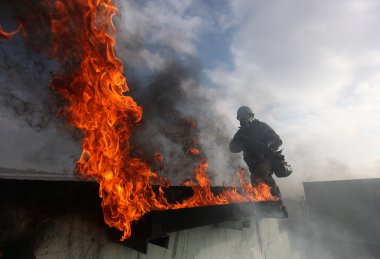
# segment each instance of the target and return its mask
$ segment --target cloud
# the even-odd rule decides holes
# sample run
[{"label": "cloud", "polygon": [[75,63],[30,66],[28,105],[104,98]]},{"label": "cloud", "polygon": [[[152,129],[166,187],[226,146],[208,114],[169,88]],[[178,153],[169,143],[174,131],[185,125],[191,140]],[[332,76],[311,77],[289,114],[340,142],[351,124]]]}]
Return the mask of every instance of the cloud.
[{"label": "cloud", "polygon": [[166,65],[166,61],[175,59],[182,55],[189,55],[193,56],[197,55],[197,50],[196,45],[200,34],[206,30],[208,21],[206,17],[200,14],[198,5],[191,1],[166,1],[161,0],[144,2],[132,1],[118,1],[118,6],[120,10],[120,19],[118,25],[120,29],[118,52],[124,60],[137,66],[140,69],[157,71]]},{"label": "cloud", "polygon": [[[377,150],[380,140],[375,132],[380,132],[380,123],[376,118],[379,111],[380,88],[378,72],[380,68],[379,55],[380,37],[377,32],[380,25],[378,14],[380,6],[376,1],[332,1],[325,2],[315,1],[292,1],[288,2],[276,1],[243,1],[232,1],[236,32],[229,50],[233,53],[235,67],[231,72],[221,68],[205,71],[211,81],[222,92],[223,104],[219,101],[216,105],[235,109],[241,104],[252,106],[258,116],[274,127],[284,140],[285,153],[295,169],[294,177],[311,180],[324,179],[376,177],[378,170],[363,171],[359,168],[367,168],[379,158]],[[234,123],[233,112],[229,112],[230,123]]]}]

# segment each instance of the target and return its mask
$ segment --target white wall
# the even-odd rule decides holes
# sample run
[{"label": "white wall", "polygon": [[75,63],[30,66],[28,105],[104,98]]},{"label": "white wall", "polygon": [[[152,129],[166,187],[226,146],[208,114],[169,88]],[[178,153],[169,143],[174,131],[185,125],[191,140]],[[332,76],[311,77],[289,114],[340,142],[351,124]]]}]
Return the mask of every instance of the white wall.
[{"label": "white wall", "polygon": [[36,253],[37,259],[84,258],[100,258],[98,259],[121,258],[135,259],[178,258],[185,259],[189,258],[204,259],[220,258],[231,259],[237,258],[242,259],[246,258],[263,259],[300,259],[299,255],[290,249],[288,237],[287,233],[279,231],[277,219],[266,219],[258,220],[254,218],[251,219],[251,228],[244,228],[241,230],[231,229],[214,226],[208,226],[172,233],[170,237],[169,250],[149,243],[148,254],[144,255],[120,244],[110,241],[105,234],[103,227],[96,227],[86,219],[75,215],[67,215],[57,220],[48,232]]}]

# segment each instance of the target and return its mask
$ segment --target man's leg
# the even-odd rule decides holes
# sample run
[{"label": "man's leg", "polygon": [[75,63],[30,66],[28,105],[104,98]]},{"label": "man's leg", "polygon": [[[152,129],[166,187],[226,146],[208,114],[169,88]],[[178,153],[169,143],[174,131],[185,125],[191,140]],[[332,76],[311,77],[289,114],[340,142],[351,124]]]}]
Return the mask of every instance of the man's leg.
[{"label": "man's leg", "polygon": [[275,182],[272,176],[273,175],[273,171],[271,165],[268,161],[263,161],[258,164],[253,171],[253,174],[251,171],[251,179],[252,185],[257,185],[257,181],[261,180],[269,186],[271,187],[271,194],[275,196],[280,197],[281,195],[279,188]]}]

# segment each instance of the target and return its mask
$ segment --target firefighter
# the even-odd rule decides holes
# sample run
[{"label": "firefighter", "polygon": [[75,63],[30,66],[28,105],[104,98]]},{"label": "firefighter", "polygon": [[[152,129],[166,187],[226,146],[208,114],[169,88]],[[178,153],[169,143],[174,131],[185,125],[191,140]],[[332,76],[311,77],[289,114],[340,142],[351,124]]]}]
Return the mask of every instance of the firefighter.
[{"label": "firefighter", "polygon": [[248,106],[241,106],[237,112],[237,118],[240,122],[241,127],[234,136],[230,143],[229,148],[232,153],[237,153],[243,151],[245,161],[251,173],[251,182],[253,186],[257,185],[258,181],[262,181],[271,187],[271,194],[280,198],[280,191],[272,176],[274,171],[277,177],[285,177],[291,174],[291,167],[285,162],[284,157],[278,149],[283,144],[280,138],[270,126],[265,123],[255,119],[253,111]]}]

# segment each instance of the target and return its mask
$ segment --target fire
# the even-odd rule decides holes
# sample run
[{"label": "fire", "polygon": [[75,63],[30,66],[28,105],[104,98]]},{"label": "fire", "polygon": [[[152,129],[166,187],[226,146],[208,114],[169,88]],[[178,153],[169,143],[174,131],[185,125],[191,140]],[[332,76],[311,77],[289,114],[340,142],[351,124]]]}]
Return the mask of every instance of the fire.
[{"label": "fire", "polygon": [[187,152],[195,155],[199,155],[200,153],[200,151],[198,149],[194,148],[189,148],[188,147]]},{"label": "fire", "polygon": [[[117,11],[115,4],[110,0],[56,0],[55,2],[45,1],[51,10],[50,17],[52,38],[49,56],[60,62],[63,69],[68,62],[75,65],[73,69],[54,75],[51,87],[68,103],[60,113],[66,118],[68,124],[81,130],[83,134],[81,156],[76,164],[76,171],[83,176],[94,178],[99,184],[99,194],[101,198],[105,223],[124,232],[122,240],[131,236],[131,223],[138,220],[146,213],[152,210],[162,210],[250,201],[277,200],[270,193],[270,187],[261,182],[256,188],[245,181],[244,173],[239,171],[239,179],[245,194],[239,194],[237,188],[226,188],[223,193],[216,195],[211,192],[211,180],[207,175],[208,163],[199,150],[193,147],[186,152],[196,155],[200,160],[199,164],[193,169],[195,181],[188,180],[183,184],[191,187],[195,193],[192,197],[180,203],[171,204],[165,199],[163,188],[170,185],[169,180],[158,176],[142,159],[131,156],[129,138],[141,121],[143,111],[129,94],[129,89],[124,75],[122,62],[117,57],[115,52],[116,40],[116,31],[112,20]],[[0,26],[0,36],[9,38],[21,29],[21,24],[16,31],[9,33],[3,32]],[[158,194],[153,191],[152,181],[160,185]],[[154,159],[161,163],[164,158],[157,152]],[[197,127],[196,121],[191,123],[192,127]]]},{"label": "fire", "polygon": [[239,181],[241,186],[242,186],[245,196],[247,197],[249,201],[271,201],[278,200],[278,198],[273,196],[271,193],[271,187],[261,181],[259,181],[257,186],[252,186],[252,184],[251,183],[247,183],[246,178],[246,173],[244,169],[240,168],[240,169],[237,174],[238,174]]},{"label": "fire", "polygon": [[9,32],[5,32],[0,24],[0,38],[3,38],[8,39],[15,35],[16,34],[22,29],[22,25],[20,23],[18,27],[15,31]]}]

